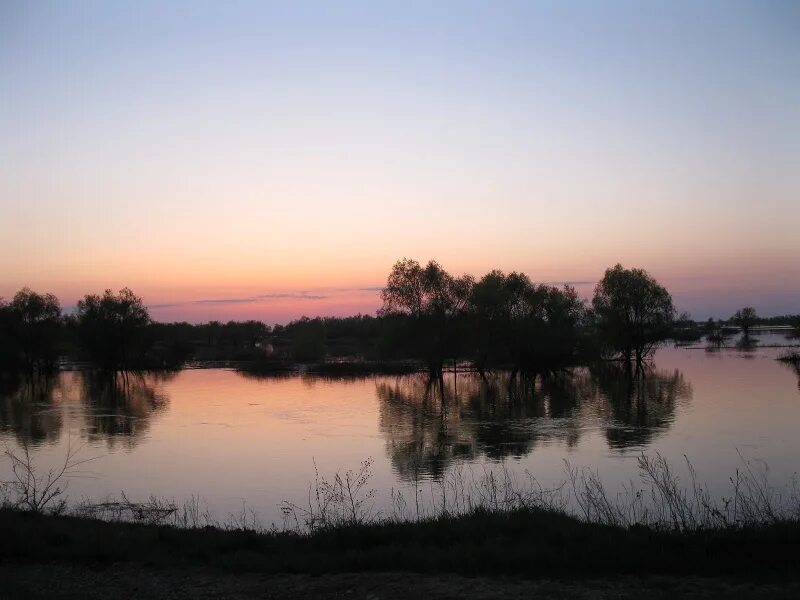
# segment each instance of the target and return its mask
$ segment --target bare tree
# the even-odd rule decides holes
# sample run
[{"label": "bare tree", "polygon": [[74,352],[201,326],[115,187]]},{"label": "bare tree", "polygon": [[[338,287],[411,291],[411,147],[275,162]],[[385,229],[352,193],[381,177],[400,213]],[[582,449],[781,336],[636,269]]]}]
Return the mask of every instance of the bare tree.
[{"label": "bare tree", "polygon": [[755,308],[751,307],[745,307],[736,311],[731,320],[738,326],[741,328],[745,339],[749,338],[751,328],[756,324],[758,317]]}]

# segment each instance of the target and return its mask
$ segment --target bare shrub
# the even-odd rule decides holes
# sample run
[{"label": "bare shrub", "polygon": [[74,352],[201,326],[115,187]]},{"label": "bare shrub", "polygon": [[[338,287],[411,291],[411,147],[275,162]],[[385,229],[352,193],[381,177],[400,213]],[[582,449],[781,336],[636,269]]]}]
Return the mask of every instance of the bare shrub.
[{"label": "bare shrub", "polygon": [[179,508],[175,503],[151,495],[146,502],[131,502],[123,491],[120,500],[110,499],[106,501],[97,503],[85,502],[78,506],[73,513],[80,517],[95,518],[111,521],[140,522],[153,525],[166,523],[178,512]]},{"label": "bare shrub", "polygon": [[73,449],[69,443],[64,460],[59,466],[43,472],[37,466],[28,446],[24,443],[21,456],[7,446],[3,454],[10,461],[12,477],[9,481],[2,482],[4,500],[6,505],[16,509],[39,513],[61,514],[66,509],[67,503],[64,495],[68,486],[68,479],[79,474],[81,466],[96,459],[96,457],[83,459],[77,457],[83,447]]},{"label": "bare shrub", "polygon": [[320,474],[315,462],[315,483],[309,490],[307,508],[290,501],[284,501],[281,505],[281,510],[284,517],[284,525],[311,532],[336,526],[361,524],[373,521],[375,516],[371,505],[377,491],[366,487],[372,475],[373,458],[368,458],[362,462],[358,471],[349,470],[342,476],[338,472],[329,480]]}]

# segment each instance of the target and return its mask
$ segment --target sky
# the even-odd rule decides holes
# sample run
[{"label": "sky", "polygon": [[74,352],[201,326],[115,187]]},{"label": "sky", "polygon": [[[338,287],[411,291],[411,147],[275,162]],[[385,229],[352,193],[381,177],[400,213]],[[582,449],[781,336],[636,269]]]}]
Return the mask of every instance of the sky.
[{"label": "sky", "polygon": [[398,258],[435,259],[454,274],[520,270],[539,282],[574,282],[586,297],[609,266],[644,267],[670,290],[678,307],[696,318],[724,317],[746,304],[766,315],[800,312],[800,5],[796,2],[595,2],[380,2],[92,2],[0,1],[0,296],[8,298],[23,286],[56,294],[67,308],[84,294],[130,286],[162,321],[257,318],[278,323],[300,316],[374,313],[390,267]]}]

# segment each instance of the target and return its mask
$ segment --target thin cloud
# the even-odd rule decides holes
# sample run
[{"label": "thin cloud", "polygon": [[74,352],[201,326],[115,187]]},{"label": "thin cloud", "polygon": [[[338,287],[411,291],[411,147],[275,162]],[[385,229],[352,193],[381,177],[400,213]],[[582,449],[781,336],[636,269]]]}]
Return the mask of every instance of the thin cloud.
[{"label": "thin cloud", "polygon": [[320,300],[329,298],[329,295],[319,294],[312,294],[305,292],[292,292],[288,293],[273,293],[261,294],[247,297],[215,299],[205,299],[193,301],[193,303],[200,304],[231,304],[250,303],[278,299]]},{"label": "thin cloud", "polygon": [[238,304],[246,304],[281,299],[314,300],[321,300],[330,298],[330,295],[320,294],[313,294],[306,292],[288,292],[284,293],[268,293],[244,297],[200,299],[169,303],[149,304],[148,308],[169,308],[192,305],[196,305],[211,304],[215,305]]},{"label": "thin cloud", "polygon": [[249,297],[245,298],[238,298],[216,299],[204,299],[187,302],[189,304],[231,304],[250,303],[256,301],[256,297]]},{"label": "thin cloud", "polygon": [[192,302],[179,302],[177,303],[169,303],[147,304],[147,308],[151,309],[170,308],[184,306]]},{"label": "thin cloud", "polygon": [[[295,300],[318,301],[333,298],[340,294],[356,292],[369,293],[378,293],[384,290],[384,286],[372,286],[345,288],[327,288],[324,293],[307,291],[289,292],[273,292],[242,297],[222,298],[208,298],[175,302],[148,304],[149,309],[162,309],[196,305],[229,305],[250,304],[260,302],[268,302],[274,300]],[[544,282],[549,285],[594,285],[597,280],[558,280]]]},{"label": "thin cloud", "polygon": [[583,285],[596,284],[598,280],[561,280],[559,281],[550,281],[544,283],[551,285]]}]

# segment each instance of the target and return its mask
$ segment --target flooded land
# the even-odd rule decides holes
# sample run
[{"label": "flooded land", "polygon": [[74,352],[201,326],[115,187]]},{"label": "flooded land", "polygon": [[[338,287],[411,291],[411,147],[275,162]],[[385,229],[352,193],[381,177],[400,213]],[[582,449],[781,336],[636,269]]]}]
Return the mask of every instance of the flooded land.
[{"label": "flooded land", "polygon": [[70,449],[91,460],[70,476],[67,491],[70,503],[124,496],[139,502],[153,495],[180,503],[191,501],[221,520],[244,511],[264,525],[282,526],[286,516],[280,506],[286,500],[303,505],[316,478],[358,468],[364,460],[371,460],[368,488],[375,491],[367,508],[376,516],[394,511],[393,493],[403,493],[407,503],[436,504],[436,486],[456,476],[468,485],[492,471],[523,480],[532,476],[544,487],[555,487],[566,480],[566,464],[594,469],[612,494],[639,481],[637,457],[661,453],[687,481],[686,457],[714,498],[726,497],[737,469],[751,468],[783,495],[793,494],[800,444],[795,428],[800,420],[800,376],[792,366],[776,361],[789,343],[780,333],[760,333],[753,348],[666,345],[658,350],[644,376],[631,380],[613,368],[579,367],[531,382],[511,381],[509,373],[446,372],[442,382],[429,380],[426,374],[330,378],[313,375],[252,376],[230,369],[185,369],[173,374],[140,374],[110,382],[85,371],[63,371],[50,381],[27,383],[5,393],[0,400],[0,440],[17,454],[27,447],[41,471],[61,464]]}]

